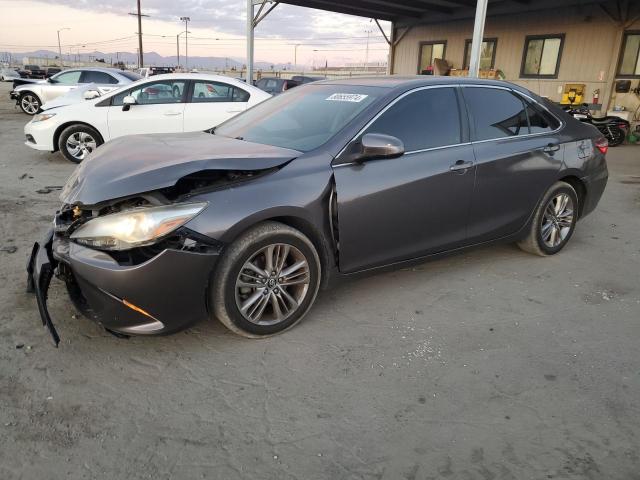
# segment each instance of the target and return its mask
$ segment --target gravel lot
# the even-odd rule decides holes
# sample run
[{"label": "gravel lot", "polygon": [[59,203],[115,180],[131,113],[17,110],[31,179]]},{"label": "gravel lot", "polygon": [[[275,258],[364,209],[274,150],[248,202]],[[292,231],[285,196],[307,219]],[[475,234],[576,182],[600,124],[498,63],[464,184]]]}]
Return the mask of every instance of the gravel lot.
[{"label": "gravel lot", "polygon": [[598,209],[579,224],[570,245],[558,256],[544,259],[529,255],[510,245],[481,249],[414,267],[351,281],[324,292],[304,322],[282,336],[258,341],[238,338],[213,321],[169,337],[117,339],[74,311],[58,281],[51,290],[51,311],[63,341],[56,350],[39,320],[34,297],[25,293],[25,265],[32,243],[44,234],[58,204],[58,192],[35,193],[46,186],[62,185],[74,166],[57,155],[36,152],[22,145],[22,129],[28,118],[13,107],[8,98],[9,83],[0,85],[0,269],[0,447],[0,479],[198,479],[529,479],[640,479],[640,147],[624,146],[609,151],[610,182]]}]

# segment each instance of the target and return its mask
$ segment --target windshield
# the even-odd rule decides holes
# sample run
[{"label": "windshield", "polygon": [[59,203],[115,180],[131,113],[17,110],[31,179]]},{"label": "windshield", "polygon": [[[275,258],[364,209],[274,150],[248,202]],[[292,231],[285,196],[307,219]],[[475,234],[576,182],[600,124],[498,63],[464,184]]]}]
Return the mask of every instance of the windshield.
[{"label": "windshield", "polygon": [[227,121],[215,129],[215,134],[251,142],[288,148],[304,152],[312,150],[324,144],[343,128],[356,116],[375,100],[384,94],[386,89],[378,87],[368,87],[353,85],[311,85],[299,87],[266,101]]}]

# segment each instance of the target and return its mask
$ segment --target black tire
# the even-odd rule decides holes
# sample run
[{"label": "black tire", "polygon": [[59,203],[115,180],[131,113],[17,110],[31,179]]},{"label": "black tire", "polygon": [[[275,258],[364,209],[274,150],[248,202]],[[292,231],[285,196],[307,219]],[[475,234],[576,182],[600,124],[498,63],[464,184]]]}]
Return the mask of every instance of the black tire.
[{"label": "black tire", "polygon": [[[277,222],[270,221],[256,225],[239,236],[224,252],[213,276],[210,288],[210,303],[215,317],[224,325],[236,334],[250,338],[262,338],[280,333],[292,327],[302,319],[314,303],[321,281],[321,263],[316,249],[310,240],[298,230]],[[307,287],[297,286],[283,288],[289,297],[297,294],[288,288],[303,288],[304,293],[295,309],[281,320],[271,324],[259,324],[251,321],[244,316],[239,306],[240,298],[236,283],[247,263],[266,248],[275,244],[291,246],[291,250],[303,256],[307,263],[308,283]],[[261,312],[274,311],[271,297],[272,290],[264,298],[266,303]],[[267,289],[266,285],[263,289],[251,290],[246,296],[262,293]],[[258,300],[254,303],[259,304],[263,300]],[[278,294],[277,286],[273,291]],[[264,318],[259,313],[258,319]],[[285,270],[283,265],[279,271]]]},{"label": "black tire", "polygon": [[40,109],[42,103],[38,96],[32,92],[28,91],[21,93],[18,100],[18,104],[23,112],[28,115],[35,115]]},{"label": "black tire", "polygon": [[[547,191],[537,207],[528,229],[527,237],[518,242],[518,246],[526,252],[541,256],[548,256],[558,253],[569,241],[575,229],[579,210],[579,200],[574,188],[566,182],[558,181]],[[572,203],[567,205],[567,212],[570,204],[572,212],[570,222],[567,215],[560,212],[557,218],[553,206],[558,204],[553,201],[566,194]],[[548,231],[557,228],[556,236],[548,237]],[[550,218],[546,217],[544,212],[549,212]],[[551,224],[549,228],[545,229],[545,225]],[[559,240],[556,246],[554,240]]]},{"label": "black tire", "polygon": [[625,138],[625,131],[618,127],[609,127],[610,134],[606,135],[608,142],[610,147],[614,147],[620,145],[624,142]]},{"label": "black tire", "polygon": [[[99,132],[92,127],[84,124],[74,124],[64,129],[60,134],[58,140],[58,148],[61,154],[68,160],[74,163],[79,163],[90,153],[104,142]],[[95,141],[93,142],[86,142],[84,154],[78,153],[78,155],[74,156],[73,152],[68,145],[71,137],[89,138]]]}]

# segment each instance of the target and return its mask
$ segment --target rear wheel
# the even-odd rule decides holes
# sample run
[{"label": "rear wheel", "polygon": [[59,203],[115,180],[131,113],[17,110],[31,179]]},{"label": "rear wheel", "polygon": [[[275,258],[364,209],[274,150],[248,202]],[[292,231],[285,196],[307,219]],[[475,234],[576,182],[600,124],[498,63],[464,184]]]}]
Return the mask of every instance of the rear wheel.
[{"label": "rear wheel", "polygon": [[61,133],[58,140],[58,147],[63,156],[68,160],[74,163],[80,163],[103,142],[102,138],[98,132],[93,128],[87,125],[81,124],[76,124],[65,128]]},{"label": "rear wheel", "polygon": [[560,251],[568,242],[574,231],[578,214],[578,197],[573,187],[567,183],[561,181],[555,183],[546,193],[537,208],[530,225],[528,235],[517,245],[522,249],[530,253],[542,256],[552,255]]},{"label": "rear wheel", "polygon": [[251,338],[265,337],[279,333],[293,326],[300,321],[313,304],[320,284],[321,266],[317,251],[309,239],[298,230],[277,222],[265,222],[250,229],[231,244],[223,256],[214,276],[211,288],[211,302],[215,316],[228,328],[239,335]]},{"label": "rear wheel", "polygon": [[618,127],[608,127],[608,135],[606,135],[607,139],[609,143],[609,146],[614,147],[619,145],[623,143],[625,138],[625,131]]},{"label": "rear wheel", "polygon": [[41,101],[36,95],[31,92],[25,92],[20,95],[19,100],[19,106],[23,112],[29,115],[35,115],[39,110],[41,106]]}]

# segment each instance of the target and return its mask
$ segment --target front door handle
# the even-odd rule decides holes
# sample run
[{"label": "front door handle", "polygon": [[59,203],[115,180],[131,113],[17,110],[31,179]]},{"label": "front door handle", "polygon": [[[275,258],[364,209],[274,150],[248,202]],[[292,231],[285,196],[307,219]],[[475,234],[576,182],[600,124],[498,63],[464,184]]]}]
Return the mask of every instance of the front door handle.
[{"label": "front door handle", "polygon": [[543,150],[544,152],[549,154],[552,155],[557,151],[560,149],[560,145],[555,143],[549,143],[548,145],[543,148]]},{"label": "front door handle", "polygon": [[455,172],[459,174],[464,174],[467,170],[473,166],[473,162],[471,161],[457,160],[454,164],[450,166],[450,171]]},{"label": "front door handle", "polygon": [[245,110],[240,109],[238,110],[227,110],[227,113],[239,113]]},{"label": "front door handle", "polygon": [[164,115],[167,116],[175,116],[180,115],[183,113],[181,112],[165,112]]}]

